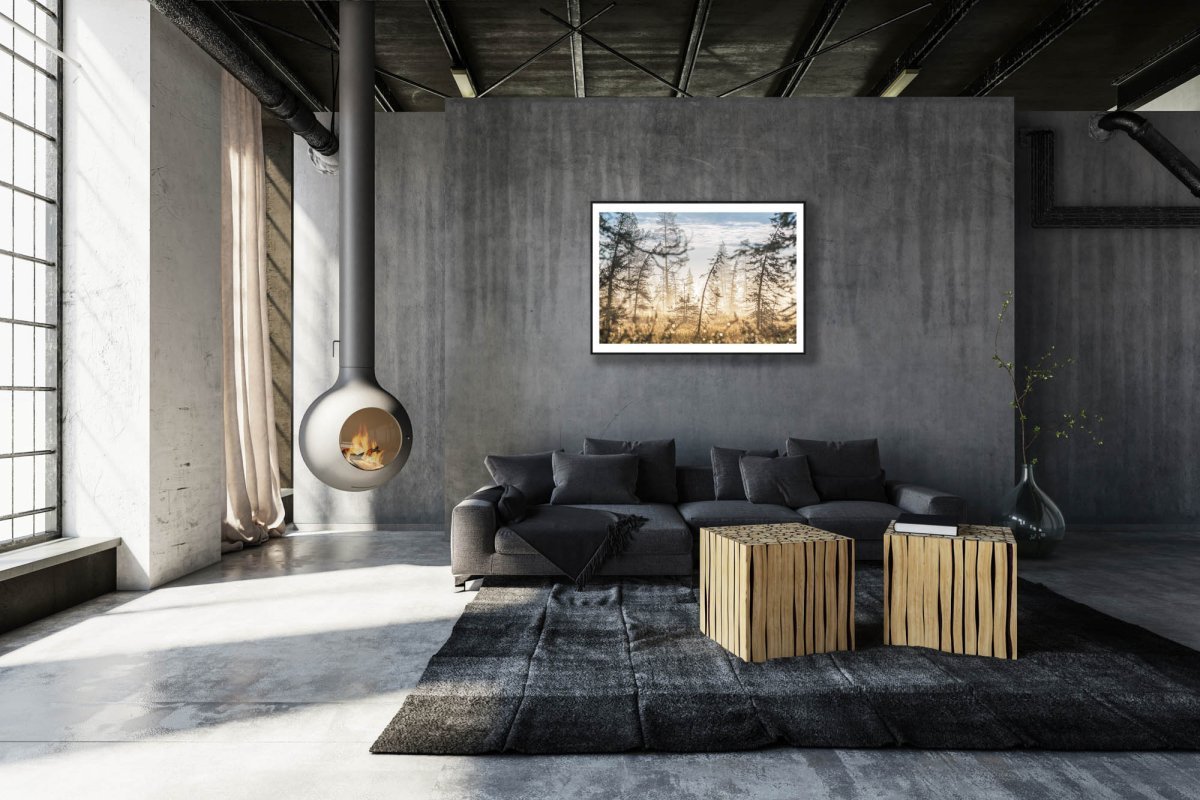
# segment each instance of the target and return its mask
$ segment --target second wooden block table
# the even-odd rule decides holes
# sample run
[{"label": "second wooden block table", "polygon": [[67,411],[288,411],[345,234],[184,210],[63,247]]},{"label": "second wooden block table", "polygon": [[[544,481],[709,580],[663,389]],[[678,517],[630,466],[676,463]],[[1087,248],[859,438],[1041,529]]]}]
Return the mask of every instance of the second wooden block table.
[{"label": "second wooden block table", "polygon": [[700,530],[700,631],[747,662],[854,648],[854,540],[796,522],[711,528]]},{"label": "second wooden block table", "polygon": [[1017,545],[1009,528],[962,524],[956,537],[897,533],[890,524],[884,535],[884,644],[928,647],[954,653],[1015,659],[1017,655]]}]

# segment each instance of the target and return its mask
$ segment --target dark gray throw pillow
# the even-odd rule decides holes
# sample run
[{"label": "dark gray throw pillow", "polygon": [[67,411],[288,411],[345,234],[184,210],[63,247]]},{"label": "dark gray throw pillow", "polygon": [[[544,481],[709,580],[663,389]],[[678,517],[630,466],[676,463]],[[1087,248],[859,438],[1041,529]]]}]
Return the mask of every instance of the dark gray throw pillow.
[{"label": "dark gray throw pillow", "polygon": [[552,462],[552,453],[548,451],[543,453],[512,455],[489,455],[485,457],[485,464],[494,482],[499,485],[511,485],[517,487],[525,496],[529,503],[535,505],[549,503],[555,485]]},{"label": "dark gray throw pillow", "polygon": [[630,453],[638,456],[638,472],[636,492],[643,503],[676,503],[678,499],[676,480],[676,448],[674,439],[664,440],[628,441],[585,438],[583,453],[590,455],[606,455]]},{"label": "dark gray throw pillow", "polygon": [[794,509],[819,503],[820,499],[814,487],[807,460],[804,456],[788,456],[773,458],[745,455],[739,461],[746,497],[751,503],[784,505]]},{"label": "dark gray throw pillow", "polygon": [[786,444],[786,451],[789,456],[803,456],[807,457],[814,484],[823,501],[842,500],[861,500],[881,502],[887,502],[883,471],[881,466],[877,439],[838,441],[826,441],[789,438]]},{"label": "dark gray throw pillow", "polygon": [[523,521],[527,515],[527,499],[520,489],[512,485],[504,485],[502,494],[496,503],[501,519],[506,523],[513,523]]},{"label": "dark gray throw pillow", "polygon": [[639,457],[633,454],[589,455],[585,454],[577,455],[556,452],[552,455],[554,487],[550,502],[557,505],[574,504],[638,504],[639,500],[635,492],[638,474]]},{"label": "dark gray throw pillow", "polygon": [[716,500],[738,500],[745,501],[747,497],[744,488],[739,460],[744,455],[772,458],[778,457],[778,450],[746,450],[713,446],[710,455],[713,473],[714,493]]}]

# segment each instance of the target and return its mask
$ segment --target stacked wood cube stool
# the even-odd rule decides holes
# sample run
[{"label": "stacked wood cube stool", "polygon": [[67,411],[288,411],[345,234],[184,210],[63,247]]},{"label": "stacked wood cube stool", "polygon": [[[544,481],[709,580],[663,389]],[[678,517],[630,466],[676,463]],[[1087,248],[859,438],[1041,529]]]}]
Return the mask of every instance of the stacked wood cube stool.
[{"label": "stacked wood cube stool", "polygon": [[1017,553],[1015,540],[1009,528],[962,524],[957,536],[946,536],[898,533],[890,524],[883,538],[884,564],[884,644],[934,648],[953,653],[1015,659],[1017,655]]},{"label": "stacked wood cube stool", "polygon": [[799,523],[779,523],[707,528],[700,529],[700,630],[743,661],[759,661],[855,648],[854,609],[855,540]]}]

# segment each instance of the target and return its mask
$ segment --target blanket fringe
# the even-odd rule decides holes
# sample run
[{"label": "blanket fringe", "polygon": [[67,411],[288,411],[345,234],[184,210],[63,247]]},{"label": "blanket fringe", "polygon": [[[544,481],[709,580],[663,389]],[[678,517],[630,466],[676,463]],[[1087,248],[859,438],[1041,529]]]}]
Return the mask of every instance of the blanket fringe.
[{"label": "blanket fringe", "polygon": [[633,533],[640,529],[649,519],[639,515],[616,514],[616,520],[609,525],[608,532],[604,542],[597,549],[583,569],[575,579],[576,589],[582,589],[593,576],[595,571],[610,557],[620,555],[626,547]]}]

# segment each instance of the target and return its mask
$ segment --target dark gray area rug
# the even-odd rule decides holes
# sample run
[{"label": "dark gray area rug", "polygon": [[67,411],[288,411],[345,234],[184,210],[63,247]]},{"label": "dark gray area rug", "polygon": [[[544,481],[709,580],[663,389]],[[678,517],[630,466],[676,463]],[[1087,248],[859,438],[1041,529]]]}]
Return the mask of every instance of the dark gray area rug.
[{"label": "dark gray area rug", "polygon": [[747,664],[699,633],[697,593],[691,581],[627,579],[593,584],[582,590],[549,581],[485,585],[466,608],[445,646],[433,657],[419,684],[372,747],[374,753],[445,754],[744,750],[779,744],[807,747],[1104,750],[1200,749],[1200,653],[1063,597],[1039,584],[1020,581],[1018,615],[1020,658],[1015,661],[947,654],[920,648],[882,646],[882,570],[860,564],[857,574],[858,650]]}]

